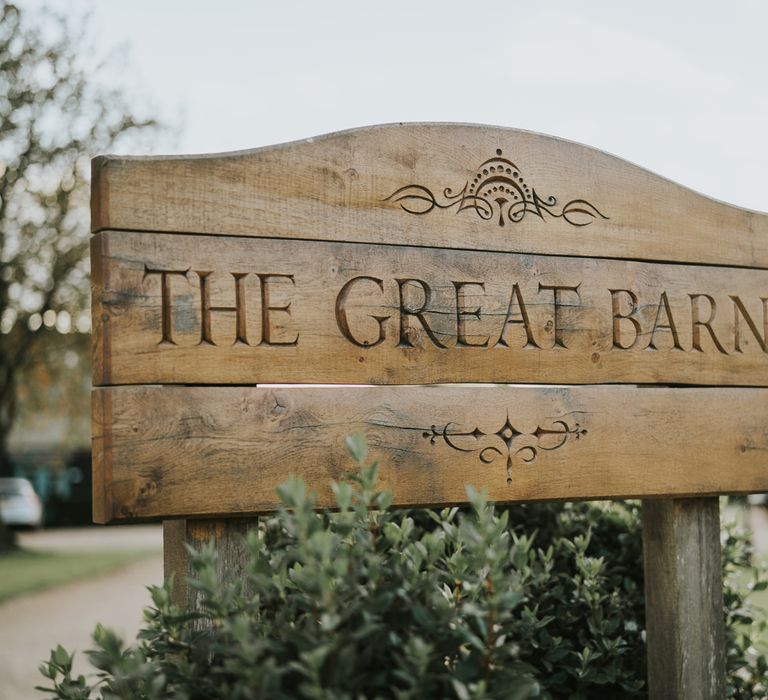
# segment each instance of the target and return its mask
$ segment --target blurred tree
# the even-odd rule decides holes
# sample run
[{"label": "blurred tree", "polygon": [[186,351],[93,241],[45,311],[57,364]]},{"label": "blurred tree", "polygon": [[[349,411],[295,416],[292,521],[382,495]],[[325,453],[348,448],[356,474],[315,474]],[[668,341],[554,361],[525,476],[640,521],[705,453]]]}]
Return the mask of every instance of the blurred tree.
[{"label": "blurred tree", "polygon": [[156,121],[138,116],[128,100],[98,77],[105,65],[91,66],[88,61],[82,22],[76,31],[70,21],[47,12],[34,12],[4,0],[0,2],[0,476],[9,474],[8,437],[17,414],[17,391],[20,374],[28,370],[32,361],[46,354],[38,351],[41,326],[56,326],[60,332],[87,332],[89,291],[87,258],[88,238],[89,162],[93,153],[118,148],[120,141],[156,127]]}]

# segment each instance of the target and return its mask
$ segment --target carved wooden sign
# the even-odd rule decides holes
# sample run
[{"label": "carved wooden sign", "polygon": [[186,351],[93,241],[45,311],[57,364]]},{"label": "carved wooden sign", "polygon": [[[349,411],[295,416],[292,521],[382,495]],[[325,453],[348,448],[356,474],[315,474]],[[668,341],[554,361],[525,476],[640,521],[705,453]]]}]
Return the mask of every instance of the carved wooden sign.
[{"label": "carved wooden sign", "polygon": [[[768,388],[768,329],[768,217],[715,202],[610,156],[552,138],[512,130],[446,125],[391,125],[238,154],[182,158],[99,158],[94,161],[92,268],[93,273],[95,518],[100,521],[155,517],[253,513],[275,508],[274,488],[290,471],[302,475],[331,504],[328,482],[350,467],[341,450],[346,433],[365,432],[400,505],[463,502],[465,485],[486,486],[495,501],[768,491]],[[555,385],[625,385],[597,387],[432,387],[258,388],[269,383],[397,385],[489,383]],[[651,389],[632,386],[661,384],[688,388]]]}]

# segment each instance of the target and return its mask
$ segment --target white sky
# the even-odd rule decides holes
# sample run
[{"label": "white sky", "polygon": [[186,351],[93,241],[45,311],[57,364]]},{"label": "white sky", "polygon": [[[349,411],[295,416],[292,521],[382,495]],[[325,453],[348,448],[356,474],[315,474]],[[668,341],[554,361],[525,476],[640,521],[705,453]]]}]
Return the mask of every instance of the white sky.
[{"label": "white sky", "polygon": [[90,7],[94,42],[103,54],[124,43],[129,46],[126,69],[114,77],[132,93],[146,96],[165,119],[181,127],[158,143],[157,152],[213,152],[256,147],[369,124],[399,121],[460,121],[517,127],[557,135],[606,150],[711,196],[754,209],[768,210],[766,178],[768,163],[768,3],[764,0],[623,2],[619,1],[486,2],[320,1],[315,2],[220,0],[214,3],[195,0],[50,0],[49,4],[75,16]]}]

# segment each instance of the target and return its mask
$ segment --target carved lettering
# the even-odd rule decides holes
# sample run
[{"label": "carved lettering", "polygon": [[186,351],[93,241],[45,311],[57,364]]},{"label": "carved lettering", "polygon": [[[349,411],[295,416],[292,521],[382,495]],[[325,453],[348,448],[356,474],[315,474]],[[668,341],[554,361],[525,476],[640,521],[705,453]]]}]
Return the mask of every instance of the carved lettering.
[{"label": "carved lettering", "polygon": [[161,279],[161,339],[158,344],[169,344],[176,345],[172,333],[172,299],[170,283],[170,275],[177,275],[186,277],[189,272],[189,267],[185,270],[170,270],[150,269],[145,264],[144,279],[150,275],[159,274]]},{"label": "carved lettering", "polygon": [[763,306],[763,335],[761,336],[754,321],[751,317],[740,298],[731,294],[730,298],[734,306],[734,351],[739,353],[743,352],[741,345],[741,333],[740,318],[743,318],[764,353],[768,353],[768,298],[761,298]]},{"label": "carved lettering", "polygon": [[[429,284],[422,280],[410,278],[397,279],[399,295],[400,330],[398,347],[412,348],[414,345],[411,340],[412,327],[408,317],[413,317],[418,321],[433,344],[440,348],[446,347],[437,337],[424,316],[424,312],[431,303],[432,299],[432,290]],[[411,308],[406,304],[404,291],[407,285],[412,285],[420,287],[424,296],[423,303],[416,308]]]},{"label": "carved lettering", "polygon": [[[612,346],[614,349],[627,350],[632,349],[637,343],[642,331],[640,323],[635,316],[638,309],[638,300],[637,296],[633,291],[625,289],[609,289],[611,295],[612,307]],[[621,332],[622,328],[621,321],[624,320],[628,321],[632,324],[634,331],[634,336],[631,343],[627,344],[622,344]],[[622,313],[620,295],[624,294],[629,299],[629,309],[626,313]]]},{"label": "carved lettering", "polygon": [[[659,301],[653,326],[651,332],[649,343],[647,347],[652,350],[656,350],[655,337],[656,332],[660,330],[668,330],[672,333],[673,345],[675,349],[683,350],[679,340],[679,336],[672,312],[666,292],[662,292]],[[661,323],[662,310],[666,319],[666,323]]]},{"label": "carved lettering", "polygon": [[575,293],[580,302],[579,290],[580,284],[575,286],[545,285],[539,283],[539,292],[546,291],[553,291],[553,312],[554,334],[554,347],[559,347],[566,348],[562,333],[565,329],[559,325],[561,317],[559,311],[564,306],[560,292],[566,292]]},{"label": "carved lettering", "polygon": [[[460,348],[586,350],[588,341],[593,363],[599,361],[600,346],[625,351],[637,350],[733,353],[756,352],[768,353],[768,297],[758,297],[762,306],[762,325],[753,299],[745,301],[738,295],[657,291],[642,288],[609,288],[611,337],[601,337],[603,324],[593,325],[599,312],[595,289],[585,294],[582,285],[538,284],[538,294],[553,294],[533,307],[523,296],[531,280],[509,281],[505,287],[496,280],[426,280],[413,277],[391,278],[360,274],[345,281],[335,298],[334,319],[341,337],[358,348],[371,349],[389,342],[400,348],[431,346],[441,349]],[[274,273],[219,272],[195,270],[199,283],[200,326],[197,344],[215,346],[222,343],[216,331],[215,314],[231,314],[234,321],[233,345],[250,345],[248,330],[248,275],[260,281],[260,346],[297,346],[300,334],[293,320],[291,299],[286,290],[296,285],[294,274]],[[173,276],[189,277],[190,269],[164,269],[145,265],[144,278],[159,276],[161,331],[159,343],[175,346],[195,333],[194,308],[188,298],[174,293]],[[234,304],[220,306],[213,301],[214,274],[225,275],[234,286]],[[724,337],[731,332],[717,306],[727,299],[733,304],[733,347]],[[585,335],[574,335],[580,313],[584,315]],[[542,348],[542,333],[553,335],[553,343]],[[687,304],[690,304],[690,337],[688,331]],[[398,329],[391,308],[397,308]],[[583,297],[588,305],[580,312]],[[651,293],[653,301],[642,299]]]},{"label": "carved lettering", "polygon": [[295,286],[294,275],[284,274],[263,274],[259,273],[258,276],[260,281],[261,297],[261,306],[262,338],[259,345],[280,346],[297,346],[299,336],[298,332],[293,339],[288,341],[282,341],[274,340],[272,336],[272,330],[271,312],[276,311],[284,312],[290,317],[291,302],[281,306],[272,306],[270,300],[270,280],[287,279]]},{"label": "carved lettering", "polygon": [[[505,337],[507,326],[513,324],[521,324],[525,330],[526,338],[525,348],[532,347],[539,349],[540,347],[536,342],[532,331],[530,322],[525,303],[520,289],[519,284],[515,283],[512,289],[506,314],[499,338],[494,347],[509,347]],[[520,319],[513,318],[513,310],[516,302],[520,312]]]},{"label": "carved lettering", "polygon": [[456,308],[457,331],[456,338],[456,343],[457,347],[487,347],[489,340],[488,336],[481,342],[474,343],[469,341],[466,334],[465,317],[473,317],[480,320],[480,306],[473,310],[463,310],[463,304],[464,300],[463,293],[464,288],[471,286],[476,286],[485,291],[485,286],[483,282],[458,282],[454,281]]},{"label": "carved lettering", "polygon": [[211,271],[195,271],[199,278],[201,301],[201,336],[199,344],[215,345],[212,335],[211,312],[235,312],[235,337],[234,344],[248,345],[246,330],[246,311],[244,281],[248,273],[231,273],[235,281],[235,306],[212,306],[210,298],[210,279]]},{"label": "carved lettering", "polygon": [[375,341],[359,340],[354,336],[350,329],[347,315],[346,306],[347,301],[353,287],[356,283],[367,281],[375,283],[383,293],[383,280],[369,276],[359,276],[351,279],[345,283],[337,297],[335,307],[335,315],[338,327],[345,338],[358,347],[367,348],[371,348],[375,347],[384,341],[386,337],[385,328],[385,323],[391,316],[384,316],[370,315],[378,323],[378,336]]},{"label": "carved lettering", "polygon": [[[705,328],[718,351],[727,355],[728,353],[718,339],[711,325],[715,318],[717,308],[715,300],[713,297],[707,294],[689,294],[691,302],[692,324],[692,350],[703,352],[701,341],[701,329]],[[700,299],[706,299],[709,304],[709,314],[707,320],[702,321],[700,317],[700,307],[698,301]]]}]

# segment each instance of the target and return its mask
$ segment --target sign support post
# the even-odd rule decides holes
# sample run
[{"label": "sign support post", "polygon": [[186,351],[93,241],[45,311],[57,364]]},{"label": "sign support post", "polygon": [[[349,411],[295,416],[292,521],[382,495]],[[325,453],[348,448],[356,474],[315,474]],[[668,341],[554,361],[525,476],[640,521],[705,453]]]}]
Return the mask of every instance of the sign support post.
[{"label": "sign support post", "polygon": [[191,570],[188,547],[199,551],[212,542],[217,553],[216,574],[220,582],[231,582],[242,579],[248,559],[248,554],[245,539],[251,530],[258,528],[258,518],[192,519],[163,521],[164,576],[167,580],[173,575],[172,601],[182,609],[194,610],[199,607],[195,592],[187,586],[186,580],[195,573]]},{"label": "sign support post", "polygon": [[702,700],[720,700],[725,697],[725,641],[719,509],[719,499],[715,497],[644,500],[642,507],[648,664],[649,697],[655,700],[698,698]]}]

